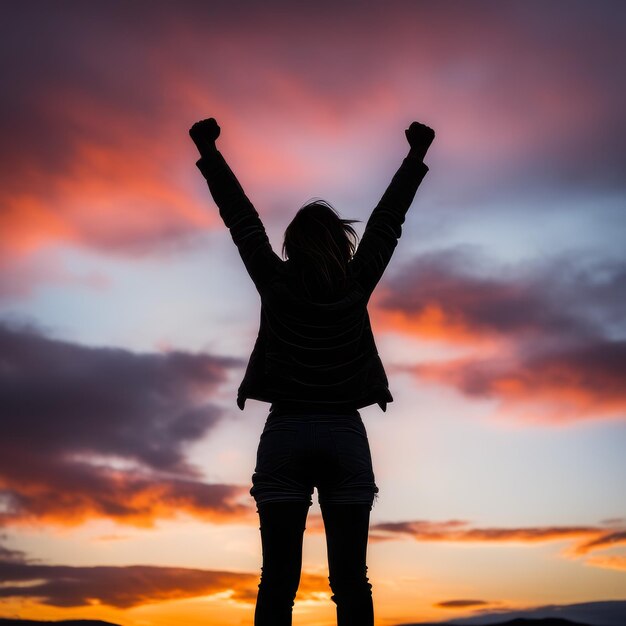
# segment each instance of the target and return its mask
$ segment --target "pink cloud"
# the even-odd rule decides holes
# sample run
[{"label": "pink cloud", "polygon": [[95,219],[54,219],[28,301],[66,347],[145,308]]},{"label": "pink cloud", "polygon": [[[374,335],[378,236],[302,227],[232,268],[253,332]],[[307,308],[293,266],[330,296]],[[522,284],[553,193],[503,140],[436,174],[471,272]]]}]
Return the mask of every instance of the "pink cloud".
[{"label": "pink cloud", "polygon": [[547,260],[534,266],[503,269],[456,250],[442,250],[413,258],[389,276],[383,289],[373,301],[373,323],[383,330],[461,347],[470,354],[459,358],[417,362],[399,367],[424,380],[451,387],[472,398],[496,399],[503,415],[553,422],[595,418],[623,418],[626,414],[626,391],[622,382],[626,373],[626,344],[607,328],[619,327],[625,311],[623,299],[619,297],[626,280],[624,263],[601,263],[586,267],[582,259]]}]

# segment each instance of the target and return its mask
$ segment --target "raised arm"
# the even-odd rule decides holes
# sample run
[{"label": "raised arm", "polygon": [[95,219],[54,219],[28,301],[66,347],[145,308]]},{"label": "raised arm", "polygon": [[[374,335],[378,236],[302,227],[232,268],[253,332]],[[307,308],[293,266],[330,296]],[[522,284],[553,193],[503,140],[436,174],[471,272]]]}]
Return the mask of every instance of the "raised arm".
[{"label": "raised arm", "polygon": [[414,121],[405,132],[410,148],[409,152],[368,220],[365,230],[351,264],[353,274],[366,291],[371,294],[384,272],[392,256],[402,232],[402,224],[419,186],[429,168],[422,161],[435,135],[433,129]]},{"label": "raised arm", "polygon": [[202,157],[195,163],[207,181],[209,189],[225,224],[230,231],[232,238],[238,249],[247,271],[258,289],[272,277],[277,266],[281,261],[271,248],[266,232],[257,212],[247,197],[234,174],[217,148],[215,142],[221,132],[214,117],[195,123],[189,132]]}]

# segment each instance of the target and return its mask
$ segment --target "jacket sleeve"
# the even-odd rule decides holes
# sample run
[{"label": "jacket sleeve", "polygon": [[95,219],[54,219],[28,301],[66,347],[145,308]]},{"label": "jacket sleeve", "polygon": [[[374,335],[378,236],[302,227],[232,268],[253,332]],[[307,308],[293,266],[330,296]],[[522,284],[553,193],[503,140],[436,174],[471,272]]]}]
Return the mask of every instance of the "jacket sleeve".
[{"label": "jacket sleeve", "polygon": [[354,277],[369,295],[372,292],[385,271],[400,238],[405,217],[423,178],[428,171],[428,167],[418,158],[408,156],[404,160],[369,219],[357,250],[350,263]]},{"label": "jacket sleeve", "polygon": [[219,151],[204,155],[195,163],[208,183],[208,187],[219,210],[220,215],[228,229],[250,276],[258,290],[271,279],[281,261],[272,249],[264,227],[255,208],[247,197],[234,174]]}]

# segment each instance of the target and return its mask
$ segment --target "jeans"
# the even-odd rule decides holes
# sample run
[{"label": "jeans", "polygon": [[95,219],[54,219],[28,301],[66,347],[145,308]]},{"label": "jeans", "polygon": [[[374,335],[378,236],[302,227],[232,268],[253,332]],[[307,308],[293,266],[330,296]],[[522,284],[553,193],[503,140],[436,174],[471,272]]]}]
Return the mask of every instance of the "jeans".
[{"label": "jeans", "polygon": [[373,609],[371,587],[367,577],[366,558],[370,511],[377,493],[367,433],[359,413],[353,415],[325,415],[269,416],[261,435],[251,493],[255,499],[260,520],[263,561],[255,614],[254,626],[291,626],[293,606],[301,575],[303,533],[314,487],[318,489],[319,502],[325,527],[332,601],[337,605],[337,626],[373,626]]}]

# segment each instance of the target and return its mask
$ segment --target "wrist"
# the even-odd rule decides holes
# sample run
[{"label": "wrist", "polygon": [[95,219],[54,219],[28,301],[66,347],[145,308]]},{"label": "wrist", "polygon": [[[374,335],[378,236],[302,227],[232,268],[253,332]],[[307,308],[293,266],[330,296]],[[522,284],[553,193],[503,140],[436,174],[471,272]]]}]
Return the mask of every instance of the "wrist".
[{"label": "wrist", "polygon": [[207,141],[197,146],[200,154],[203,158],[212,156],[217,153],[217,147],[214,141]]},{"label": "wrist", "polygon": [[424,158],[427,150],[423,148],[415,146],[411,146],[408,155],[408,157],[417,159],[418,160],[423,161]]}]

